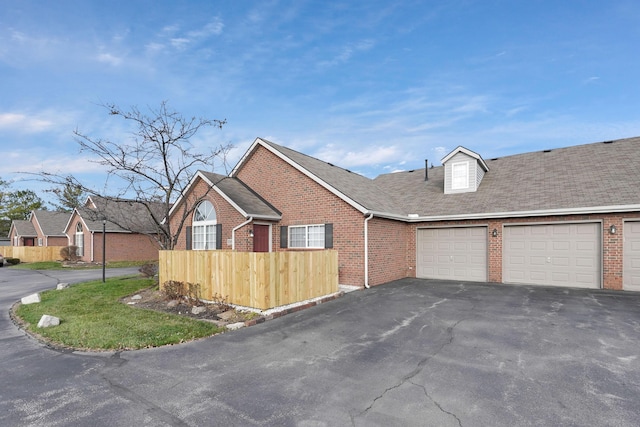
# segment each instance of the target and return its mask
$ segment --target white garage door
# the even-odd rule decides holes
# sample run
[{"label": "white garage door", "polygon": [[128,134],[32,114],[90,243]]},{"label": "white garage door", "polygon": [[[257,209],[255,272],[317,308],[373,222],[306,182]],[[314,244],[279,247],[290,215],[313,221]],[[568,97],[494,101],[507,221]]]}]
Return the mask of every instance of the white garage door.
[{"label": "white garage door", "polygon": [[454,280],[487,281],[487,227],[471,227],[469,228],[451,228],[417,229],[417,277],[439,279]]},{"label": "white garage door", "polygon": [[503,240],[503,282],[508,283],[535,284],[590,288],[600,288],[601,281],[600,238],[600,223],[580,223],[576,224],[505,226]]},{"label": "white garage door", "polygon": [[623,227],[624,229],[624,242],[623,277],[623,289],[635,291],[640,291],[640,222],[625,222]]}]

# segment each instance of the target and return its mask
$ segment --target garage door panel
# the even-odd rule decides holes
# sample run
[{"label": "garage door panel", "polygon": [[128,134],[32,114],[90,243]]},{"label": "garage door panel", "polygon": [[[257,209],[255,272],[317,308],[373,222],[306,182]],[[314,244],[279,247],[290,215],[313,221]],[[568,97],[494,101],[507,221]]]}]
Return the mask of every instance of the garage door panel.
[{"label": "garage door panel", "polygon": [[[545,241],[531,241],[529,247],[530,250],[537,251],[546,251],[547,247],[547,242]],[[524,246],[526,249],[526,243]]]},{"label": "garage door panel", "polygon": [[599,288],[601,283],[600,223],[581,223],[579,224],[545,224],[510,226],[504,227],[503,280],[507,283],[534,284]]},{"label": "garage door panel", "polygon": [[418,264],[416,268],[417,277],[443,279],[469,280],[486,281],[487,259],[487,227],[460,227],[459,228],[417,229],[417,256]]},{"label": "garage door panel", "polygon": [[530,259],[529,263],[532,265],[542,265],[546,264],[547,257],[533,256],[531,256]]}]

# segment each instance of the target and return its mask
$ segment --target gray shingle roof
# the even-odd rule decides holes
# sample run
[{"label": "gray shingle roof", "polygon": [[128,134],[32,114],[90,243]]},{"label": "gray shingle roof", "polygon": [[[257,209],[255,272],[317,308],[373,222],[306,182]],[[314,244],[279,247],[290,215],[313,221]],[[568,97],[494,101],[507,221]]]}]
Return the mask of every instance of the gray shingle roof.
[{"label": "gray shingle roof", "polygon": [[231,200],[248,216],[256,218],[269,218],[273,219],[281,217],[281,213],[275,208],[241,181],[238,178],[230,177],[210,172],[200,171],[204,176]]},{"label": "gray shingle roof", "polygon": [[[108,199],[96,196],[90,197],[86,206],[77,208],[77,210],[87,226],[92,231],[102,231],[103,225],[103,219],[106,219],[106,232],[126,232],[153,233],[157,232],[157,227],[144,203],[130,200],[118,199]],[[159,222],[164,218],[164,206],[160,203],[151,203],[149,206],[153,211]],[[90,206],[92,201],[96,209]]]},{"label": "gray shingle roof", "polygon": [[444,195],[444,167],[429,168],[429,180],[424,182],[425,169],[382,175],[375,179],[376,183],[388,193],[396,195],[400,208],[395,213],[405,215],[414,213],[423,216],[438,216],[475,215],[554,210],[592,210],[603,207],[640,205],[640,137],[603,142],[509,156],[487,161],[489,169],[476,192]]},{"label": "gray shingle roof", "polygon": [[44,235],[47,236],[65,236],[64,231],[65,228],[71,215],[70,213],[53,211],[36,210],[32,212]]},{"label": "gray shingle roof", "polygon": [[307,155],[260,138],[263,142],[287,157],[302,167],[307,171],[337,190],[361,206],[368,210],[390,212],[399,210],[399,206],[394,202],[392,197],[381,188],[371,179]]},{"label": "gray shingle roof", "polygon": [[12,224],[15,229],[18,236],[27,237],[37,237],[37,233],[34,226],[30,221],[24,220],[12,220]]}]

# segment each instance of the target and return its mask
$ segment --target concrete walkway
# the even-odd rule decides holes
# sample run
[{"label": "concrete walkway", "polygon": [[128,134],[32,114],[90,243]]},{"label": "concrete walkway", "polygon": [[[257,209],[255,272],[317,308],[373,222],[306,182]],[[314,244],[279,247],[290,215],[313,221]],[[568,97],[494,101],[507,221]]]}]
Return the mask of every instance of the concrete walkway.
[{"label": "concrete walkway", "polygon": [[238,331],[178,346],[121,353],[68,353],[49,350],[17,330],[6,313],[12,302],[44,285],[33,276],[19,278],[9,269],[1,269],[0,276],[0,372],[1,376],[0,425],[22,426],[117,425],[160,426],[238,425],[243,426],[482,426],[547,425],[636,426],[640,416],[640,294],[614,292],[433,281],[407,279],[348,294],[336,300]]}]

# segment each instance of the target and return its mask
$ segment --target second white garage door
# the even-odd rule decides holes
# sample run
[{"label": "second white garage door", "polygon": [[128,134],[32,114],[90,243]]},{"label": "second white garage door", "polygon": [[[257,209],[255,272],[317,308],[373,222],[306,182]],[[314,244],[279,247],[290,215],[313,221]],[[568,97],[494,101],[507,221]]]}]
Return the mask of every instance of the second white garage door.
[{"label": "second white garage door", "polygon": [[416,261],[417,277],[439,279],[454,280],[487,281],[487,227],[469,227],[467,228],[449,228],[417,229],[417,257]]},{"label": "second white garage door", "polygon": [[504,226],[503,249],[503,282],[508,283],[535,284],[590,288],[600,288],[601,281],[600,238],[600,223],[578,223],[576,224],[560,224],[509,226]]},{"label": "second white garage door", "polygon": [[624,232],[624,249],[623,272],[623,289],[633,291],[640,291],[640,222],[625,222],[623,226]]}]

